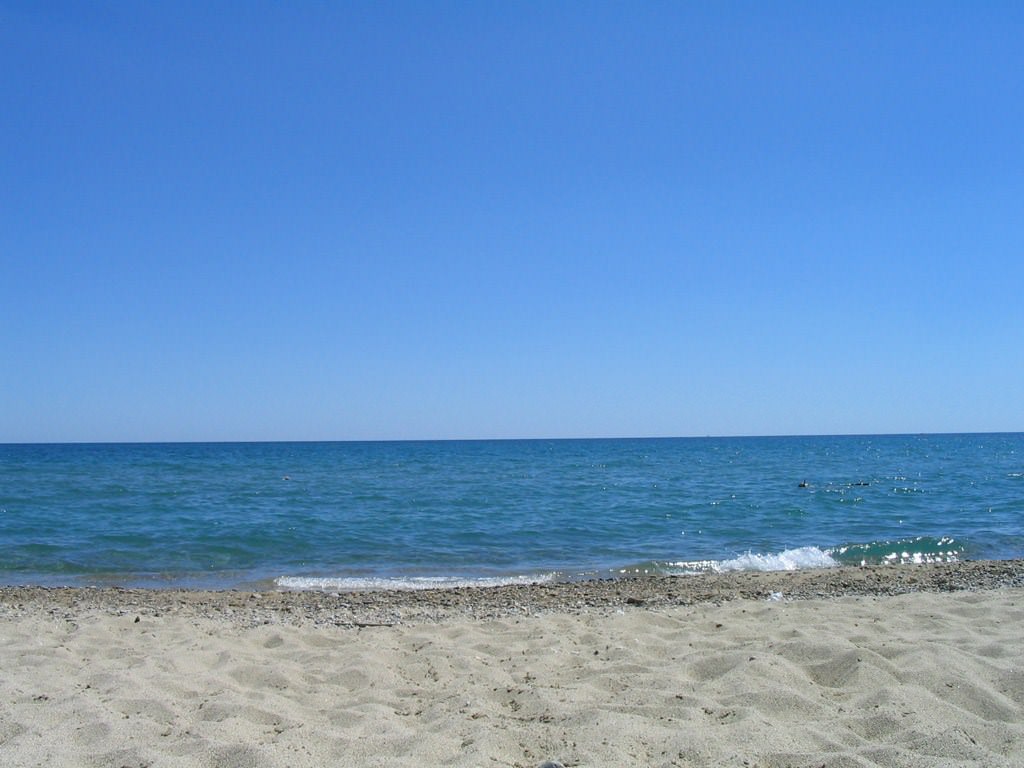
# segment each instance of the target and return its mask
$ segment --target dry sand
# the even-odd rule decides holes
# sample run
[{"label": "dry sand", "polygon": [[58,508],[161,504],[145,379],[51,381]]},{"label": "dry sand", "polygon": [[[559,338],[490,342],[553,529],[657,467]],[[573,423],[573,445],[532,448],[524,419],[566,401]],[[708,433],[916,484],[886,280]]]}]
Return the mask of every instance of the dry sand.
[{"label": "dry sand", "polygon": [[840,569],[821,573],[672,578],[499,589],[346,595],[0,588],[0,766],[534,766],[548,759],[575,766],[1024,766],[1024,564],[1017,562],[881,569]]}]

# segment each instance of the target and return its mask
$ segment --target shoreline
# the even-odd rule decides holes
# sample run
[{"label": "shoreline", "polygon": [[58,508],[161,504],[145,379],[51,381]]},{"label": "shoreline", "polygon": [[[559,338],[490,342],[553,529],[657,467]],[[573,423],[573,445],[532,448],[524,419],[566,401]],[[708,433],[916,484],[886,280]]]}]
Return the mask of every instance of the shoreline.
[{"label": "shoreline", "polygon": [[524,586],[357,593],[203,591],[88,588],[0,587],[0,753],[11,768],[45,765],[318,768],[323,765],[536,768],[550,760],[569,768],[621,765],[684,768],[749,765],[764,768],[872,768],[879,766],[1018,768],[1024,757],[1024,561],[977,561],[969,563],[663,577]]},{"label": "shoreline", "polygon": [[721,603],[737,600],[796,600],[891,596],[917,592],[932,593],[1024,588],[1024,560],[988,560],[951,563],[887,565],[762,572],[745,571],[677,576],[649,575],[617,579],[405,590],[322,591],[318,590],[212,590],[94,587],[0,586],[0,617],[43,611],[71,616],[83,611],[121,615],[132,612],[142,616],[181,614],[223,619],[245,627],[266,624],[372,626],[446,622],[456,619],[484,620],[555,613],[579,614],[640,607],[661,608]]}]

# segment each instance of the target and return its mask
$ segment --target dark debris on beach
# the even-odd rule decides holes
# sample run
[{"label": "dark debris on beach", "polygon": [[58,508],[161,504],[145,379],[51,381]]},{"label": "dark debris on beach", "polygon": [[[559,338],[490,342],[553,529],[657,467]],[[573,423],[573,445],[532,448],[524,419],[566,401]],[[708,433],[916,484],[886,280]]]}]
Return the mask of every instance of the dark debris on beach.
[{"label": "dark debris on beach", "polygon": [[68,621],[92,612],[128,617],[178,615],[223,620],[248,627],[266,624],[318,625],[363,628],[445,621],[455,619],[488,620],[556,613],[572,614],[713,604],[734,600],[798,600],[872,596],[881,597],[916,592],[973,591],[1024,587],[1024,560],[973,561],[950,564],[893,565],[779,572],[740,572],[679,576],[656,576],[557,583],[401,591],[332,592],[328,591],[212,591],[94,588],[0,587],[0,616],[45,612]]}]

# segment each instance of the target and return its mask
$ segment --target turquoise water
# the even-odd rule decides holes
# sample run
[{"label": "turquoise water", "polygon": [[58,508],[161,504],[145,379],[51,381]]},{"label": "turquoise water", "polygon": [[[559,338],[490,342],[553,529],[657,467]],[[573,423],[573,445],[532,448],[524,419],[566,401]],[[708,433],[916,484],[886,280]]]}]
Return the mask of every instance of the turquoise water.
[{"label": "turquoise water", "polygon": [[331,588],[513,582],[658,572],[681,573],[705,570],[825,567],[841,563],[1024,557],[1024,434],[956,435],[338,443],[0,445],[0,582],[7,584]]}]

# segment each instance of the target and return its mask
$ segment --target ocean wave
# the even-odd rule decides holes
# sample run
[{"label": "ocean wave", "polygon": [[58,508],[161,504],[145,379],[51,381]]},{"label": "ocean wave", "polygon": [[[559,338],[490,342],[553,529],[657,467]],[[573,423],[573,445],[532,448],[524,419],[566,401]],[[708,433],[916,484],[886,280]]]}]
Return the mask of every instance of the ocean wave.
[{"label": "ocean wave", "polygon": [[775,553],[756,553],[751,551],[733,558],[721,560],[684,561],[667,564],[668,573],[689,574],[746,571],[789,571],[855,565],[919,564],[957,562],[963,558],[967,547],[951,537],[921,537],[850,544],[824,549],[813,546],[788,549]]},{"label": "ocean wave", "polygon": [[948,536],[938,538],[921,536],[902,539],[879,541],[860,544],[850,544],[835,548],[831,552],[841,564],[859,565],[888,564],[912,564],[957,562],[961,560],[966,550],[965,545]]},{"label": "ocean wave", "polygon": [[750,552],[735,558],[721,562],[718,567],[718,571],[790,571],[806,569],[835,567],[840,564],[826,551],[812,546],[785,550],[779,553],[759,554]]},{"label": "ocean wave", "polygon": [[447,588],[489,587],[549,583],[556,579],[556,574],[542,574],[471,578],[438,576],[424,577],[332,577],[282,576],[275,579],[274,584],[280,589],[303,591],[340,591],[423,590]]},{"label": "ocean wave", "polygon": [[811,546],[784,550],[777,553],[759,553],[749,552],[730,559],[720,560],[684,561],[670,564],[671,568],[678,574],[744,571],[791,571],[804,569],[836,567],[840,564],[827,551]]}]

